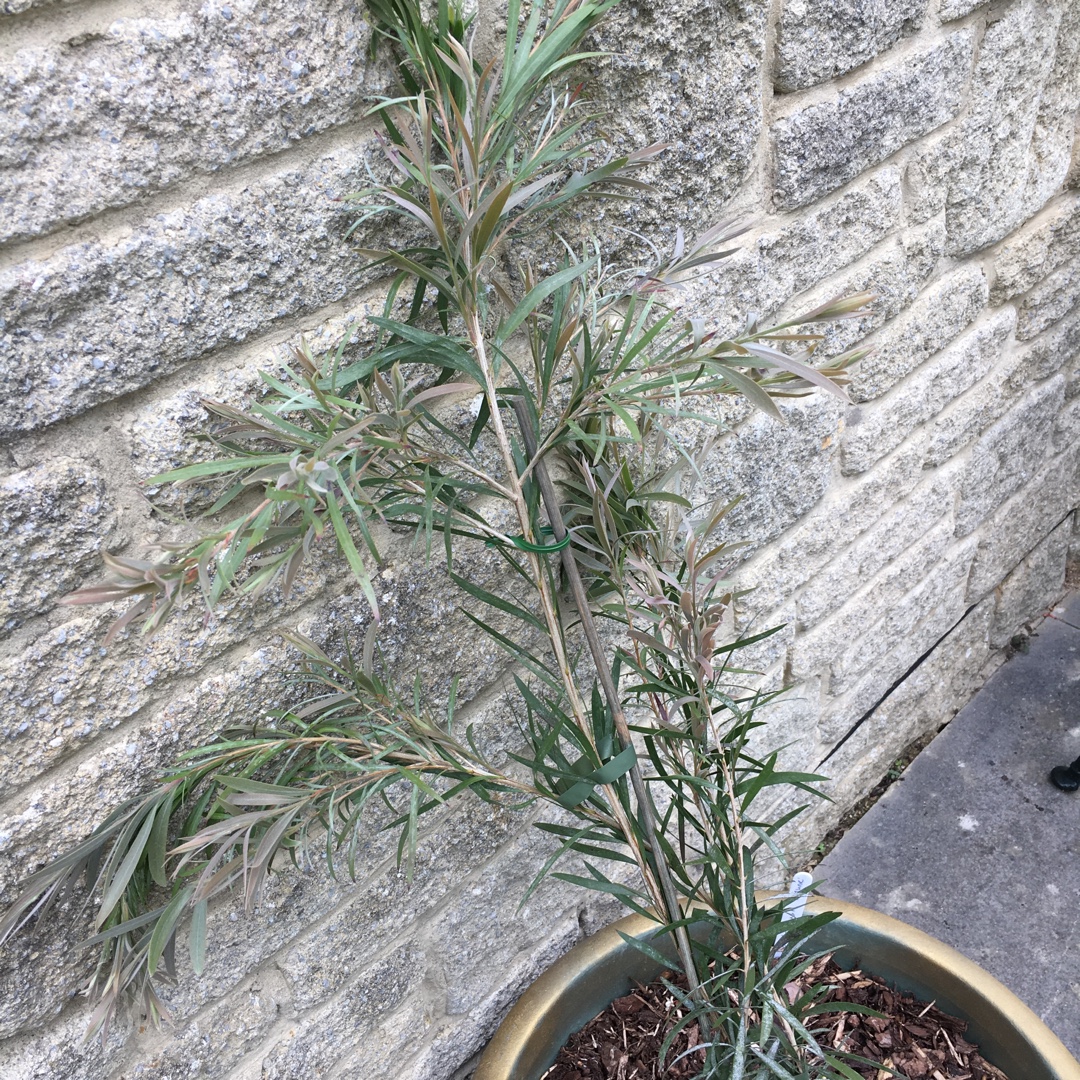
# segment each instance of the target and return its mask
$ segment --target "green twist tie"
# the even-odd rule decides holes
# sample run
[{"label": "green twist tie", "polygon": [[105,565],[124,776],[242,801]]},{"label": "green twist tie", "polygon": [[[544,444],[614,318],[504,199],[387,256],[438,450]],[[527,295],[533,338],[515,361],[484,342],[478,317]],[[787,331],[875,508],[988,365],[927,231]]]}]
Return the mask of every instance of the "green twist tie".
[{"label": "green twist tie", "polygon": [[596,786],[610,784],[630,771],[637,762],[637,753],[633,746],[627,746],[620,754],[603,766],[589,774],[582,780],[571,787],[559,797],[558,803],[568,810],[583,802],[591,796]]},{"label": "green twist tie", "polygon": [[[570,544],[571,536],[568,531],[563,539],[552,544],[535,544],[525,541],[522,535],[507,537],[513,545],[520,550],[538,554],[556,553],[566,548]],[[543,526],[540,531],[542,535],[554,536],[554,530],[549,526]],[[496,547],[499,541],[492,539],[485,542],[485,547]]]}]

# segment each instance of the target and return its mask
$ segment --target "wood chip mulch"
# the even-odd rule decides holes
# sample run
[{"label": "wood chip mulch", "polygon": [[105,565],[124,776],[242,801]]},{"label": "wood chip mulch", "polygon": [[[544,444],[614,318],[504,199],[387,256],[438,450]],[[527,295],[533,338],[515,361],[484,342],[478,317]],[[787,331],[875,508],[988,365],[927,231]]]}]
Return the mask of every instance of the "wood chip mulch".
[{"label": "wood chip mulch", "polygon": [[[827,1000],[851,1002],[869,1007],[885,1016],[880,1018],[846,1012],[821,1014],[815,1036],[823,1046],[877,1062],[875,1067],[844,1059],[865,1080],[886,1080],[895,1074],[915,1080],[1008,1080],[1005,1074],[982,1058],[977,1047],[963,1037],[967,1022],[940,1012],[935,1006],[891,989],[878,977],[859,971],[841,971],[830,957],[822,957],[811,966],[798,983],[784,988],[793,1001],[811,984],[830,986]],[[702,1067],[702,1055],[691,1053],[664,1069],[657,1059],[665,1034],[682,1016],[680,1003],[660,979],[619,999],[572,1037],[542,1080],[692,1080]],[[670,1062],[701,1041],[696,1023],[679,1034],[667,1056]],[[661,978],[680,986],[681,977],[668,972]]]}]

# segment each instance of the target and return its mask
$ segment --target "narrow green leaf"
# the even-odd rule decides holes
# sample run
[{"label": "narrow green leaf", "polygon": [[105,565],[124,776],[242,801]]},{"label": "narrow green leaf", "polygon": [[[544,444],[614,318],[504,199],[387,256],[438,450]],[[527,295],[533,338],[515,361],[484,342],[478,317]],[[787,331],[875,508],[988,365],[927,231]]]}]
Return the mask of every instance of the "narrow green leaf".
[{"label": "narrow green leaf", "polygon": [[206,954],[207,921],[208,901],[202,900],[193,906],[189,940],[189,952],[193,969],[200,977],[204,969]]},{"label": "narrow green leaf", "polygon": [[159,962],[167,944],[175,932],[175,928],[194,892],[194,885],[189,885],[177,892],[164,909],[152,932],[147,955],[147,969],[150,975],[155,974]]},{"label": "narrow green leaf", "polygon": [[326,503],[338,544],[344,554],[349,565],[361,588],[375,618],[379,620],[379,608],[370,576],[344,522],[336,499],[331,493],[326,496]]},{"label": "narrow green leaf", "polygon": [[510,315],[501,324],[498,333],[498,343],[505,343],[521,325],[543,302],[560,288],[581,277],[593,268],[597,261],[596,256],[585,261],[573,264],[544,279],[531,289]]},{"label": "narrow green leaf", "polygon": [[452,572],[449,576],[460,588],[471,596],[489,606],[516,618],[542,633],[546,633],[546,627],[533,613],[488,591],[483,589],[457,574]]},{"label": "narrow green leaf", "polygon": [[165,863],[168,844],[168,836],[172,810],[177,790],[174,786],[166,795],[163,801],[158,807],[147,847],[148,863],[152,879],[157,885],[165,887],[169,882],[165,870]]},{"label": "narrow green leaf", "polygon": [[114,875],[108,884],[101,902],[97,919],[95,923],[95,929],[100,929],[119,902],[144,854],[154,823],[157,808],[153,808],[149,813]]},{"label": "narrow green leaf", "polygon": [[252,455],[240,458],[219,459],[197,463],[151,477],[146,482],[149,486],[165,483],[178,483],[186,480],[229,473],[262,466],[288,463],[293,455],[288,453]]}]

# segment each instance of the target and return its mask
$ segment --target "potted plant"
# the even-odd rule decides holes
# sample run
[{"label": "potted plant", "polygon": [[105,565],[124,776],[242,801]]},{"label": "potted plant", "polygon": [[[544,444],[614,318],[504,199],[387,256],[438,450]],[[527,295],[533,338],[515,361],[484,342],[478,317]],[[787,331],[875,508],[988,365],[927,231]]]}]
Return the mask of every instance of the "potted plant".
[{"label": "potted plant", "polygon": [[[813,991],[794,1001],[780,992],[806,964],[801,945],[835,916],[819,909],[796,915],[797,895],[779,900],[779,917],[755,896],[755,861],[794,814],[759,820],[761,794],[792,785],[811,792],[817,777],[780,770],[776,754],[755,755],[750,742],[770,695],[739,687],[738,652],[766,635],[728,641],[723,627],[736,595],[727,578],[733,547],[710,539],[730,506],[695,503],[695,477],[709,446],[685,449],[688,425],[722,430],[714,399],[730,393],[779,418],[776,399],[817,390],[838,395],[856,351],[815,368],[816,324],[863,313],[867,295],[843,298],[773,328],[750,321],[740,335],[724,338],[677,308],[678,290],[722,259],[731,230],[711,229],[691,243],[678,230],[671,253],[647,267],[610,266],[597,239],[579,249],[556,231],[583,200],[637,199],[660,146],[612,157],[568,71],[586,56],[579,43],[616,0],[558,0],[521,20],[518,0],[510,0],[505,52],[481,64],[470,52],[466,20],[445,0],[426,22],[416,0],[368,0],[398,62],[402,94],[379,105],[387,177],[355,196],[359,220],[396,218],[410,237],[398,247],[362,252],[391,278],[376,345],[361,359],[296,350],[294,369],[249,411],[213,403],[212,455],[159,481],[222,480],[207,533],[152,562],[108,556],[109,580],[72,595],[70,603],[131,602],[109,634],[137,621],[150,633],[194,595],[212,611],[227,589],[256,593],[279,584],[286,592],[314,544],[337,545],[375,615],[365,640],[338,657],[297,635],[299,699],[273,717],[186,751],[152,791],[117,808],[85,842],[31,877],[0,923],[0,938],[42,914],[84,875],[98,905],[90,944],[100,947],[92,1028],[105,1027],[126,993],[141,995],[148,1014],[163,1012],[154,981],[173,972],[176,930],[190,919],[191,964],[202,969],[208,902],[238,887],[252,906],[277,856],[317,844],[331,866],[348,861],[368,808],[378,802],[394,807],[402,861],[410,863],[422,815],[458,797],[549,803],[556,849],[544,872],[616,896],[651,927],[633,929],[633,956],[660,964],[667,948],[687,978],[686,1015],[701,1027],[709,1074],[851,1075],[845,1063],[816,1041],[806,1019],[819,1003]],[[378,607],[369,567],[379,562],[375,523],[438,549],[477,626],[508,653],[522,718],[519,750],[501,758],[455,721],[456,683],[442,700],[378,653]],[[498,586],[482,585],[458,572],[469,544],[494,550],[505,573]]]}]

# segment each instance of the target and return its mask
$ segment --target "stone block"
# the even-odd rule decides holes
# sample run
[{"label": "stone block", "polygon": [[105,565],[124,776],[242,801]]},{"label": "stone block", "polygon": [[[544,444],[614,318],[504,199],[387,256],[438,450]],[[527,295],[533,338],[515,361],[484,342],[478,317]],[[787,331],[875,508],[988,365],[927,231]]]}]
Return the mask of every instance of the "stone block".
[{"label": "stone block", "polygon": [[884,0],[785,0],[778,23],[774,83],[781,92],[802,89],[835,78],[884,52],[904,36],[921,28],[928,0],[902,0],[898,4]]},{"label": "stone block", "polygon": [[1001,357],[1004,345],[1015,325],[1015,313],[1010,309],[998,313],[928,360],[884,396],[849,410],[841,440],[842,471],[847,475],[863,472],[898,445],[917,427],[934,417],[988,374]]},{"label": "stone block", "polygon": [[939,19],[944,23],[964,17],[973,11],[988,4],[991,0],[942,0],[941,6],[939,10]]},{"label": "stone block", "polygon": [[[758,709],[755,718],[764,724],[751,733],[748,745],[749,754],[765,759],[777,750],[780,769],[812,772],[817,764],[815,732],[817,726],[823,679],[817,678],[807,679],[792,685],[782,666],[768,673],[756,686],[763,692],[771,692],[786,687],[780,696],[769,701]],[[762,815],[772,816],[772,808],[783,797],[779,793],[763,791],[754,806],[759,820],[766,819]]]},{"label": "stone block", "polygon": [[[1071,381],[1069,362],[1080,354],[1080,315],[1070,318],[1043,335],[1027,347],[1008,351],[1005,360],[977,385],[941,412],[927,428],[925,466],[937,466],[958,453],[974,439],[1007,413],[1030,388],[1065,367],[1065,399],[1070,400]],[[1061,430],[1060,418],[1056,430]]]},{"label": "stone block", "polygon": [[750,591],[740,600],[741,620],[760,620],[787,603],[796,591],[832,561],[840,558],[854,540],[909,494],[922,479],[921,448],[913,444],[906,444],[873,470],[855,479],[841,478],[832,484],[823,502],[788,532],[754,555],[739,571],[736,579],[739,587]]},{"label": "stone block", "polygon": [[[20,360],[0,370],[0,435],[31,431],[140,388],[216,348],[240,342],[340,300],[361,285],[361,263],[342,239],[354,215],[331,200],[366,184],[363,146],[329,153],[304,166],[287,166],[238,192],[217,191],[187,206],[155,215],[104,242],[90,240],[0,270],[0,306],[7,312],[0,328],[0,353]],[[391,245],[400,241],[391,227],[379,235]]]},{"label": "stone block", "polygon": [[883,244],[859,262],[857,268],[845,271],[821,282],[810,292],[787,304],[780,316],[784,322],[836,298],[860,292],[871,292],[875,298],[869,306],[871,313],[858,319],[849,319],[831,324],[816,324],[809,329],[824,335],[815,352],[817,358],[836,356],[854,347],[867,336],[911,305],[935,270],[943,250],[944,222],[939,218],[922,226],[905,229],[900,236]]},{"label": "stone block", "polygon": [[[819,759],[824,759],[855,726],[869,718],[902,677],[907,669],[897,657],[885,656],[874,663],[869,670],[857,679],[854,685],[841,694],[823,694],[817,734]],[[831,770],[827,775],[834,776]]]},{"label": "stone block", "polygon": [[867,342],[875,351],[860,362],[854,370],[850,391],[853,400],[858,403],[869,401],[881,396],[960,334],[988,303],[988,288],[982,269],[968,265],[956,268],[927,288],[909,309],[883,327]]},{"label": "stone block", "polygon": [[1073,525],[1067,557],[1067,574],[1070,580],[1075,580],[1077,574],[1080,570],[1080,516],[1073,512]]},{"label": "stone block", "polygon": [[1033,549],[1022,560],[1007,576],[996,591],[994,618],[990,630],[990,646],[996,649],[1004,648],[1023,623],[1041,617],[1062,593],[1073,520],[1071,514]]},{"label": "stone block", "polygon": [[809,630],[837,610],[894,560],[903,558],[905,551],[919,544],[936,522],[940,522],[952,508],[951,478],[947,472],[941,475],[931,474],[905,499],[889,509],[878,523],[845,546],[842,557],[829,563],[812,576],[797,597],[798,626],[802,630]]},{"label": "stone block", "polygon": [[965,613],[936,646],[882,701],[875,711],[874,723],[896,730],[908,742],[947,723],[982,684],[980,673],[990,658],[989,628],[993,611],[993,600],[987,599]]},{"label": "stone block", "polygon": [[685,306],[712,314],[724,334],[740,330],[750,312],[760,313],[765,320],[774,318],[782,305],[794,295],[812,288],[827,275],[833,274],[861,258],[888,235],[900,228],[902,199],[900,170],[888,165],[860,179],[847,190],[770,230],[742,241],[741,249],[722,263],[702,284],[688,286]]},{"label": "stone block", "polygon": [[731,641],[773,631],[769,636],[759,641],[743,645],[727,657],[729,666],[748,672],[746,679],[760,684],[760,680],[751,678],[773,669],[782,668],[789,648],[795,637],[796,627],[796,611],[793,603],[789,602],[780,608],[763,615],[751,613],[739,604],[733,614],[734,628],[730,634],[724,634],[724,640]]},{"label": "stone block", "polygon": [[[316,871],[289,869],[270,878],[254,914],[244,914],[241,898],[235,896],[213,905],[208,922],[209,949],[204,973],[196,977],[182,960],[179,984],[161,989],[162,996],[177,1022],[204,1023],[222,999],[233,993],[248,974],[263,969],[280,972],[281,993],[297,1011],[319,1004],[350,984],[369,962],[494,854],[529,823],[519,814],[483,807],[475,801],[450,813],[435,813],[422,834],[412,882],[395,866],[396,830],[380,832],[392,815],[377,810],[369,815],[355,855],[359,884],[350,880],[346,866],[339,861],[336,881],[319,864]],[[73,934],[58,934],[56,925],[42,928],[51,948],[36,966],[36,978],[24,986],[25,957],[6,955],[0,978],[5,991],[0,1030],[5,1036],[30,1031],[85,979],[84,965],[76,962],[74,946],[83,925],[78,917],[60,923]],[[39,941],[18,939],[15,952],[25,944],[46,952]],[[186,957],[187,941],[181,933],[177,956]],[[311,851],[309,861],[321,864],[321,852]],[[40,803],[32,808],[48,814]],[[272,970],[265,967],[276,956]]]},{"label": "stone block", "polygon": [[[127,449],[136,478],[144,484],[153,477],[207,458],[207,444],[199,438],[211,427],[213,419],[203,404],[204,400],[222,402],[244,410],[261,399],[271,388],[260,376],[264,372],[280,377],[288,367],[296,368],[289,351],[303,339],[317,357],[332,351],[348,335],[350,341],[342,355],[343,364],[359,358],[375,338],[375,327],[365,321],[368,314],[382,313],[381,300],[346,302],[346,312],[303,327],[279,345],[267,346],[266,351],[235,367],[193,372],[180,388],[139,399],[122,417],[118,426]],[[164,484],[145,486],[144,491],[156,510],[190,515],[206,511],[224,488],[220,482],[188,482],[180,488]]]},{"label": "stone block", "polygon": [[585,73],[589,97],[605,116],[604,127],[619,154],[659,142],[670,144],[661,164],[647,173],[661,195],[654,203],[632,208],[594,203],[596,219],[649,232],[652,227],[672,233],[676,222],[701,230],[701,207],[719,207],[736,193],[749,174],[761,132],[763,111],[761,73],[765,63],[766,9],[758,4],[715,5],[705,0],[674,0],[666,5],[644,4],[621,6],[612,11],[590,37],[590,47],[612,53]]},{"label": "stone block", "polygon": [[103,33],[22,49],[8,63],[0,127],[6,134],[0,152],[0,201],[5,207],[0,241],[36,235],[110,207],[123,206],[180,181],[279,151],[313,134],[361,117],[372,94],[388,89],[387,73],[368,62],[370,31],[364,6],[352,0],[330,0],[317,19],[300,28],[293,6],[284,0],[258,5],[242,0],[231,4],[212,3],[195,10],[117,19]]},{"label": "stone block", "polygon": [[977,437],[1005,414],[1016,402],[1022,391],[1013,385],[1017,367],[1016,358],[1010,358],[997,367],[980,383],[947,407],[925,426],[925,445],[924,468],[938,468],[956,456]]},{"label": "stone block", "polygon": [[124,1017],[111,1030],[103,1046],[101,1040],[85,1041],[84,1037],[91,1010],[85,1005],[72,1005],[58,1016],[50,1015],[43,1020],[43,1028],[27,1035],[11,1037],[0,1043],[0,1054],[12,1080],[52,1080],[62,1076],[66,1080],[114,1080],[117,1064],[124,1052],[124,1038],[130,1036],[133,1025]]},{"label": "stone block", "polygon": [[975,604],[993,590],[1018,563],[1022,557],[1048,535],[1077,503],[1080,454],[1075,446],[1047,463],[1022,490],[997,509],[978,531],[979,546],[968,585],[968,601]]},{"label": "stone block", "polygon": [[[929,529],[921,541],[906,550],[832,615],[806,634],[798,635],[791,651],[791,675],[798,680],[829,673],[829,692],[834,695],[844,694],[870,666],[902,640],[914,640],[915,629],[929,620],[937,627],[953,613],[955,621],[964,611],[955,612],[956,603],[963,603],[963,587],[976,545],[971,541],[952,548],[951,522],[946,519]],[[943,597],[951,598],[943,609]]]},{"label": "stone block", "polygon": [[[590,219],[592,232],[609,251],[633,247],[635,259],[652,260],[651,252],[628,238],[628,229],[649,235],[662,249],[671,250],[678,225],[692,235],[714,223],[701,217],[701,206],[719,206],[731,198],[748,177],[762,124],[762,88],[759,75],[764,61],[766,11],[753,5],[711,6],[699,0],[680,0],[663,15],[649,7],[615,8],[590,37],[590,46],[604,51],[603,57],[583,62],[580,72],[590,100],[606,115],[605,136],[617,154],[657,142],[667,144],[663,156],[640,175],[657,189],[658,196],[631,207],[619,202],[594,202],[588,211],[576,211],[579,220]],[[642,103],[642,108],[625,109],[627,99]],[[501,23],[488,28],[501,33]]]},{"label": "stone block", "polygon": [[1069,195],[1055,201],[1041,214],[1003,242],[996,252],[993,262],[993,284],[990,291],[991,303],[997,305],[1030,290],[1062,264],[1080,255],[1080,195]]},{"label": "stone block", "polygon": [[[1067,380],[1071,381],[1069,370],[1080,354],[1080,311],[1075,311],[1061,320],[1055,325],[1025,347],[1017,351],[1017,365],[1013,385],[1022,388],[1049,377],[1065,367]],[[1073,396],[1067,387],[1066,397]]]},{"label": "stone block", "polygon": [[[384,864],[370,882],[344,890],[343,902],[318,922],[297,936],[275,961],[289,987],[293,1004],[299,1011],[323,1004],[349,984],[357,972],[404,934],[416,934],[416,926],[424,926],[424,940],[430,941],[434,965],[438,966],[439,937],[428,932],[442,906],[452,905],[459,889],[467,896],[481,897],[486,876],[500,881],[500,874],[512,876],[514,883],[501,898],[515,909],[532,879],[550,852],[541,835],[530,828],[533,816],[488,807],[469,796],[429,825],[419,847],[412,881],[390,864],[392,845],[380,844]],[[504,849],[514,849],[520,868],[512,872]],[[263,960],[277,950],[258,946],[258,959]],[[483,928],[478,926],[471,933],[474,938],[485,939]],[[347,881],[347,871],[341,865],[338,875]],[[223,967],[218,977],[226,979],[231,974]],[[298,927],[294,920],[288,919],[294,936]],[[484,902],[476,899],[478,912]],[[499,903],[489,895],[488,902]],[[464,947],[475,947],[474,940]]]},{"label": "stone block", "polygon": [[962,617],[966,608],[965,596],[968,573],[975,554],[976,544],[970,538],[947,552],[940,563],[924,574],[921,584],[888,609],[878,622],[857,635],[853,646],[832,665],[829,687],[842,694],[872,665],[886,655],[901,656],[908,666],[912,664]]},{"label": "stone block", "polygon": [[[231,670],[213,675],[192,692],[175,694],[172,703],[151,720],[126,728],[119,738],[93,756],[85,756],[75,769],[63,771],[16,801],[9,800],[0,827],[0,885],[5,901],[13,898],[12,890],[36,868],[72,847],[113,808],[145,788],[148,779],[208,731],[232,724],[248,723],[282,703],[278,674],[285,659],[266,647]],[[27,958],[6,951],[0,969],[0,984],[9,988],[0,1002],[0,1037],[32,1029],[78,987],[85,975],[69,953],[78,935],[56,953],[41,951],[31,983],[22,994],[10,992]],[[65,919],[58,911],[38,933],[63,943],[68,921],[77,935],[82,928],[81,917]]]},{"label": "stone block", "polygon": [[838,399],[820,393],[780,405],[784,418],[783,424],[758,413],[736,431],[720,441],[702,467],[702,482],[694,498],[714,502],[741,497],[742,501],[727,515],[717,532],[718,539],[762,545],[780,534],[816,504],[827,490],[844,407]]},{"label": "stone block", "polygon": [[956,138],[953,127],[949,126],[942,132],[926,138],[908,154],[904,170],[905,208],[908,225],[918,225],[945,213],[949,191],[946,162],[951,158],[953,144]]},{"label": "stone block", "polygon": [[1019,340],[1029,340],[1075,311],[1080,304],[1080,254],[1070,262],[1051,274],[1028,294],[1019,311],[1016,334]]},{"label": "stone block", "polygon": [[1080,107],[1080,13],[1075,4],[1061,3],[1062,19],[1058,33],[1049,85],[1052,89],[1042,95],[1031,147],[1037,163],[1033,166],[1032,207],[1041,207],[1059,192],[1063,183],[1067,188],[1075,160],[1077,112]]},{"label": "stone block", "polygon": [[1076,352],[1066,363],[1063,370],[1066,380],[1065,398],[1068,402],[1080,395],[1080,352]]},{"label": "stone block", "polygon": [[323,591],[327,580],[347,580],[345,563],[317,551],[312,564],[299,573],[294,594],[288,602],[272,592],[260,600],[229,597],[212,620],[206,620],[198,601],[148,640],[131,631],[106,649],[101,644],[108,627],[124,610],[124,605],[82,609],[82,613],[57,625],[41,628],[26,637],[21,650],[0,658],[0,794],[7,798],[62,761],[84,750],[126,721],[165,702],[199,678],[208,665],[234,649],[243,649],[257,635],[276,637],[271,628]]},{"label": "stone block", "polygon": [[971,62],[973,43],[970,31],[961,30],[929,48],[877,66],[861,80],[829,96],[827,100],[802,106],[773,125],[772,132],[776,175],[775,195],[778,205],[788,210],[813,201],[892,155],[897,150],[957,116]]},{"label": "stone block", "polygon": [[[1009,7],[989,23],[981,44],[971,87],[971,108],[945,147],[937,147],[938,160],[929,167],[948,188],[949,253],[963,256],[1002,239],[1033,214],[1058,190],[1069,168],[1075,91],[1076,24],[1080,16],[1067,5],[1028,0]],[[1016,41],[1025,41],[1024,49],[1016,48]]]},{"label": "stone block", "polygon": [[1066,189],[1073,190],[1080,190],[1080,120],[1078,120],[1074,130],[1072,158],[1068,173],[1065,182]]},{"label": "stone block", "polygon": [[28,10],[54,5],[65,4],[76,2],[76,0],[4,0],[0,5],[0,14],[19,14]]},{"label": "stone block", "polygon": [[[289,601],[272,592],[261,598],[230,596],[211,620],[205,620],[197,602],[148,641],[131,632],[106,650],[100,646],[107,626],[124,608],[95,611],[38,633],[21,652],[0,661],[0,731],[5,737],[0,744],[0,790],[6,797],[40,777],[45,771],[139,715],[139,734],[132,734],[133,745],[159,737],[172,744],[171,721],[154,712],[186,690],[229,650],[242,650],[261,638],[276,642],[268,651],[280,671],[291,667],[275,630],[286,620],[333,652],[340,652],[346,634],[356,650],[371,619],[370,609],[342,559],[332,550],[317,550],[299,574]],[[458,700],[465,704],[507,665],[506,655],[467,618],[464,609],[475,610],[448,580],[440,551],[430,563],[421,552],[400,541],[383,547],[384,564],[376,581],[384,621],[378,640],[386,662],[408,684],[420,672],[432,708],[445,701],[455,676],[459,678]],[[477,543],[459,547],[456,570],[495,593],[507,588],[506,572],[494,552]],[[193,721],[206,737],[215,728],[212,711],[180,724],[190,734]],[[505,633],[519,634],[509,615],[484,616]],[[319,614],[304,610],[317,596]],[[278,685],[279,705],[285,704],[284,686]]]},{"label": "stone block", "polygon": [[[293,1080],[298,1077],[327,1075],[345,1059],[353,1075],[378,1076],[377,1068],[391,1059],[400,1064],[402,1053],[410,1048],[410,1042],[421,1039],[433,1018],[417,996],[425,975],[428,959],[418,946],[409,941],[369,967],[358,979],[324,1007],[304,1015],[257,1054],[261,1061],[261,1076],[268,1080]],[[401,1008],[410,1020],[403,1030],[395,1026],[396,1037],[391,1037],[386,1025]]]},{"label": "stone block", "polygon": [[1054,421],[1064,401],[1064,377],[1059,374],[1048,382],[1035,388],[982,436],[972,451],[959,485],[956,513],[956,536],[965,536],[971,533],[1013,494],[1029,486],[1049,456]]},{"label": "stone block", "polygon": [[1067,399],[1064,407],[1055,419],[1051,440],[1052,453],[1059,454],[1065,452],[1080,441],[1080,398]]},{"label": "stone block", "polygon": [[[606,923],[627,913],[613,897],[588,893],[571,884],[548,878],[522,907],[522,899],[556,848],[550,838],[537,833],[523,836],[500,852],[480,873],[472,876],[431,922],[425,924],[422,937],[431,958],[429,977],[442,1013],[460,1023],[468,1018],[479,1019],[478,1011],[490,1006],[494,993],[502,989],[506,974],[524,963],[537,975],[581,938],[586,909],[594,922]],[[556,864],[556,872],[583,873],[579,860],[571,858]],[[609,865],[604,868],[617,879],[628,875],[636,881],[636,872]],[[482,1048],[483,1042],[464,1048],[463,1060]],[[492,1030],[498,1017],[488,1014],[484,1026]],[[551,813],[542,810],[541,817],[551,821]]]},{"label": "stone block", "polygon": [[104,478],[99,471],[64,456],[11,474],[0,481],[0,618],[5,632],[10,632],[29,616],[48,611],[60,597],[74,589],[99,565],[101,549],[117,542],[117,516],[109,500]]},{"label": "stone block", "polygon": [[258,1047],[291,1012],[288,992],[280,975],[270,966],[245,980],[243,985],[187,1023],[171,1025],[160,1032],[132,1032],[124,1049],[128,1074],[143,1080],[180,1080],[194,1075],[211,1080],[234,1076],[248,1055]]}]

